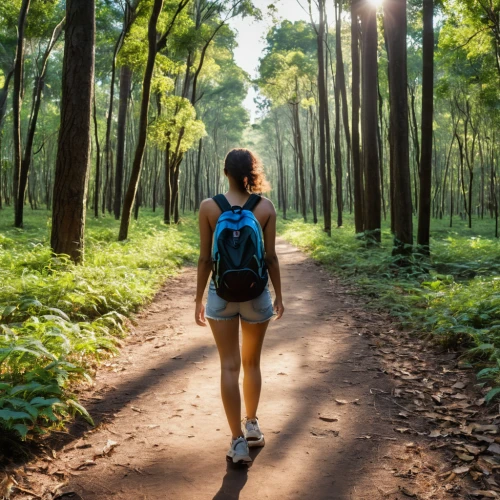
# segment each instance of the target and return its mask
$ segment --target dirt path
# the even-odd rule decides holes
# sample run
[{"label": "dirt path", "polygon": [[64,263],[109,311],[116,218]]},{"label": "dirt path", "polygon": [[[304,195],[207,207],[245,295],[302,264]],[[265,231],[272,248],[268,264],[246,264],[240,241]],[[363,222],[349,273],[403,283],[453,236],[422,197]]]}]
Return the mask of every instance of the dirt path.
[{"label": "dirt path", "polygon": [[[299,500],[341,499],[465,498],[460,492],[437,481],[437,474],[449,467],[439,449],[429,451],[429,439],[419,432],[418,420],[408,422],[408,415],[392,397],[397,382],[384,369],[380,354],[373,348],[373,335],[376,330],[388,330],[391,326],[375,314],[366,313],[353,297],[325,272],[292,246],[280,241],[278,247],[283,277],[286,314],[282,320],[271,324],[264,348],[263,363],[263,388],[259,418],[267,440],[265,448],[252,452],[254,460],[251,468],[228,466],[225,458],[230,436],[219,394],[219,361],[210,330],[197,327],[193,319],[193,298],[195,294],[195,270],[191,268],[167,285],[140,317],[138,326],[119,357],[98,371],[93,392],[87,397],[86,404],[99,423],[95,430],[83,433],[81,424],[73,426],[64,446],[28,469],[25,479],[31,489],[72,492],[58,498],[108,499],[244,499]],[[117,444],[107,456],[99,456],[109,439]],[[26,494],[15,498],[33,498]]]}]

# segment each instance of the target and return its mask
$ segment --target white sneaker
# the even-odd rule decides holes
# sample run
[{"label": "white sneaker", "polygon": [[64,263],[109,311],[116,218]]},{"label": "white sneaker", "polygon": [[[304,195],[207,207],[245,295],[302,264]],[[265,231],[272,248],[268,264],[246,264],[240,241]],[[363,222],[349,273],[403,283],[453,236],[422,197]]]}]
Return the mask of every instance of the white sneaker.
[{"label": "white sneaker", "polygon": [[227,459],[233,461],[233,463],[243,462],[246,463],[253,462],[249,454],[249,447],[247,442],[244,437],[239,437],[236,439],[231,441],[231,446],[227,454]]},{"label": "white sneaker", "polygon": [[264,434],[261,432],[257,418],[251,419],[246,418],[244,424],[244,434],[247,441],[249,447],[262,447],[265,445]]}]

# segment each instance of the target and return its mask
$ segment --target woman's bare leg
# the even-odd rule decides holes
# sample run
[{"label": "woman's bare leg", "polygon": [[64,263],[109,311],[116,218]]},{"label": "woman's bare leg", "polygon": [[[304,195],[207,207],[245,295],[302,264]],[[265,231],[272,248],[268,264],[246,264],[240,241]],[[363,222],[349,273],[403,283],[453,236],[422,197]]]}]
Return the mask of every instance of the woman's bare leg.
[{"label": "woman's bare leg", "polygon": [[243,435],[241,427],[241,400],[239,386],[239,377],[241,362],[239,343],[239,317],[229,320],[218,320],[207,319],[210,325],[214,336],[220,357],[221,367],[221,394],[224,407],[227,418],[232,434],[233,439]]},{"label": "woman's bare leg", "polygon": [[242,362],[244,370],[243,390],[246,409],[246,416],[250,419],[256,418],[257,411],[260,397],[262,381],[261,377],[260,362],[262,348],[269,321],[257,324],[252,324],[242,321]]}]

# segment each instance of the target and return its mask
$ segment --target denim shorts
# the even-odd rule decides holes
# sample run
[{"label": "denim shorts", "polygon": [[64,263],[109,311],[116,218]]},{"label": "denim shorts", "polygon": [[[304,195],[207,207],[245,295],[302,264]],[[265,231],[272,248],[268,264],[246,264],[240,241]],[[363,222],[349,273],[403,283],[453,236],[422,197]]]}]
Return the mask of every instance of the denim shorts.
[{"label": "denim shorts", "polygon": [[270,320],[275,315],[268,285],[261,295],[254,299],[246,302],[228,302],[217,295],[214,283],[210,279],[207,302],[205,312],[205,317],[214,320],[230,320],[240,316],[242,321],[252,324],[264,323]]}]

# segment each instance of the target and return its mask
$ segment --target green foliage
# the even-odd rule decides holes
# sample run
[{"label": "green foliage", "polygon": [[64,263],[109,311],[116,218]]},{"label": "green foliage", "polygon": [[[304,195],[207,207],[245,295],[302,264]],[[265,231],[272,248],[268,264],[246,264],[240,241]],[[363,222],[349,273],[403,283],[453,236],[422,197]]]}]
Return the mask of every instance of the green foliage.
[{"label": "green foliage", "polygon": [[178,96],[169,96],[167,97],[162,97],[163,112],[148,129],[149,138],[155,145],[161,149],[165,149],[166,145],[174,138],[180,137],[179,152],[184,153],[196,142],[206,134],[204,123],[200,120],[196,120],[196,111],[189,100]]},{"label": "green foliage", "polygon": [[[316,226],[297,220],[279,222],[279,231],[285,239],[305,250],[315,259],[356,287],[359,293],[369,298],[368,306],[387,310],[400,321],[401,325],[430,334],[435,341],[447,347],[463,349],[463,356],[481,369],[478,374],[479,379],[492,379],[500,385],[500,244],[499,240],[482,237],[480,233],[491,234],[491,228],[478,222],[476,232],[464,227],[450,232],[441,221],[433,221],[432,260],[428,260],[420,255],[414,254],[408,266],[398,267],[396,258],[391,256],[392,242],[390,231],[387,227],[382,230],[382,244],[377,247],[369,246],[364,234],[353,239],[352,221],[348,221],[345,227],[333,232],[331,240],[321,229],[321,223]],[[500,391],[496,388],[487,395],[489,400],[497,397]]]},{"label": "green foliage", "polygon": [[91,422],[90,414],[71,396],[71,386],[80,381],[88,380],[98,361],[117,354],[121,337],[125,334],[127,318],[152,298],[162,283],[186,262],[196,258],[197,235],[193,218],[177,227],[167,227],[149,213],[145,213],[138,223],[133,224],[131,242],[116,243],[117,222],[109,219],[88,219],[86,242],[86,260],[84,265],[76,266],[63,256],[52,257],[48,243],[49,229],[49,212],[40,211],[28,216],[25,231],[11,228],[12,212],[0,211],[0,280],[7,285],[0,288],[0,427],[24,438],[31,433],[40,432],[48,426],[56,425],[78,412]]}]

